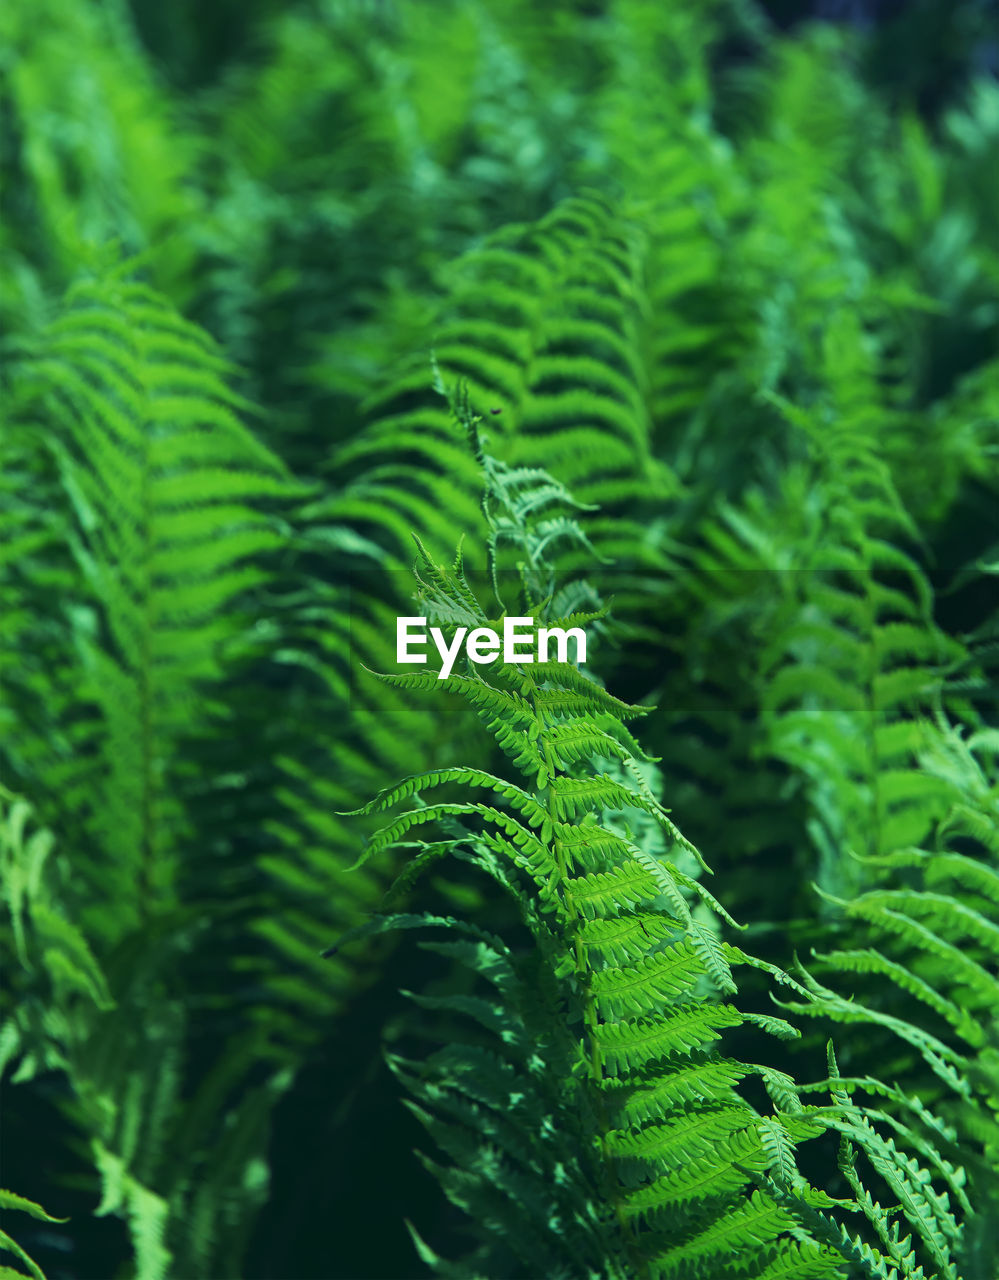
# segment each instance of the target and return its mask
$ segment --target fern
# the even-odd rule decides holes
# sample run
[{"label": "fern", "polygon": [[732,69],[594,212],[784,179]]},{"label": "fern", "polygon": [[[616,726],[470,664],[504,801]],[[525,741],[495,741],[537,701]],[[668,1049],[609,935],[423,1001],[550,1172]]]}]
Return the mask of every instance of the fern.
[{"label": "fern", "polygon": [[[27,1213],[34,1218],[47,1222],[58,1222],[66,1220],[51,1217],[39,1204],[7,1190],[0,1189],[0,1206],[5,1210],[16,1209]],[[18,1243],[0,1228],[0,1248],[12,1254],[34,1280],[45,1280],[43,1272]],[[0,1274],[10,1278],[21,1277],[24,1273],[5,1266],[0,1269]]]},{"label": "fern", "polygon": [[[950,694],[949,670],[970,664],[964,647],[934,624],[930,582],[914,554],[899,547],[917,536],[884,463],[874,452],[864,420],[868,400],[841,401],[842,418],[819,429],[814,415],[781,406],[808,437],[826,508],[811,515],[798,502],[799,563],[808,571],[776,580],[782,600],[770,614],[763,701],[771,750],[805,780],[811,813],[808,826],[818,854],[818,886],[830,944],[812,946],[824,982],[805,976],[814,1000],[787,1006],[798,1012],[864,1026],[874,1042],[852,1050],[880,1073],[886,1065],[959,1127],[944,1138],[953,1158],[959,1150],[974,1182],[973,1204],[989,1204],[994,1196],[994,1158],[990,1149],[971,1155],[993,1123],[989,1084],[973,1099],[968,1048],[984,1052],[992,1034],[985,1028],[995,1001],[994,913],[988,895],[966,898],[966,882],[980,885],[988,864],[950,850],[955,835],[987,855],[995,819],[988,778],[942,710],[946,702],[965,712],[968,704]],[[731,563],[772,562],[781,536],[770,534],[758,510],[724,513],[734,541],[715,540]],[[843,322],[836,359],[858,361],[836,385],[862,387],[860,345],[851,324]],[[982,1266],[975,1218],[965,1265]],[[919,1057],[936,1080],[920,1079]]]},{"label": "fern", "polygon": [[[700,1179],[730,1184],[732,1242],[786,1223],[757,1253],[756,1275],[947,1273],[931,1248],[956,1256],[969,1280],[993,1274],[988,1222],[995,1191],[994,626],[988,565],[996,562],[996,95],[980,4],[920,5],[903,20],[780,22],[754,3],[373,3],[177,6],[98,0],[42,0],[3,10],[0,440],[0,751],[13,800],[2,888],[10,1181],[73,1219],[70,1229],[23,1234],[24,1248],[53,1274],[402,1274],[408,1242],[384,1206],[430,1193],[388,1102],[393,1082],[370,1061],[389,994],[447,968],[417,1028],[389,1046],[454,1155],[436,1159],[455,1196],[496,1228],[478,1261],[448,1265],[450,1217],[427,1229],[418,1264],[462,1275],[515,1271],[496,1232],[534,1221],[551,1274],[606,1270],[598,1251],[671,1230],[658,1176],[639,1182],[627,1137],[651,1127],[666,1153],[684,1109],[702,1118],[687,1163],[665,1176],[689,1225],[706,1213]],[[459,667],[447,681],[392,672],[394,617],[416,610],[407,566],[414,531],[434,564],[449,559],[464,529],[462,567],[438,580],[424,561],[416,597],[441,620],[521,609],[584,626],[596,650],[587,671],[533,668],[534,694]],[[596,1096],[525,1065],[529,1041],[561,1036],[569,1080],[583,1018],[554,898],[568,902],[537,805],[561,825],[595,993],[611,1026],[693,1005],[677,1036],[718,1034],[717,1049],[635,1067],[609,1031],[605,1057],[643,1077],[616,1130],[584,1117]],[[364,918],[389,884],[388,910],[484,923],[489,940],[434,925],[443,953],[399,951],[380,938],[323,962],[324,942]],[[835,1021],[840,1063],[809,1093],[768,991],[803,1007],[806,1056]],[[427,1024],[439,1027],[461,1090],[424,1066]],[[366,816],[340,816],[414,770],[417,790]],[[694,1225],[668,1245],[683,1276],[739,1265],[698,1263]],[[690,845],[712,851],[714,882],[668,822],[658,767]],[[470,391],[459,431],[436,392],[463,377]],[[576,1223],[570,1259],[534,1203]],[[926,1167],[949,1209],[886,1146],[889,1138]],[[720,901],[749,923],[744,950],[731,946]],[[357,1225],[375,1195],[386,1226],[373,1237]],[[697,1137],[716,1139],[730,1164],[713,1172]],[[586,1144],[613,1131],[621,1151],[609,1161]],[[504,1046],[504,1007],[531,1035]],[[613,1214],[614,1190],[634,1197],[626,1226]],[[374,857],[350,873],[361,831]]]},{"label": "fern", "polygon": [[[645,491],[667,496],[676,486],[668,470],[648,457],[642,398],[643,372],[634,355],[641,255],[641,235],[602,200],[592,196],[567,201],[536,225],[508,227],[452,269],[452,289],[433,336],[436,360],[446,376],[464,378],[477,411],[491,410],[492,450],[510,465],[534,466],[543,455],[550,471],[582,500],[612,510]],[[370,457],[388,452],[411,461],[408,470],[369,466],[333,505],[336,517],[392,530],[397,550],[413,525],[436,552],[452,544],[452,527],[440,518],[441,503],[462,526],[474,530],[477,489],[474,464],[455,442],[445,411],[420,403],[429,385],[422,353],[370,402],[379,417],[338,455],[338,466],[355,470]],[[606,518],[590,535],[598,549],[633,551],[641,541],[634,527],[619,516],[615,523]]]},{"label": "fern", "polygon": [[[995,830],[994,800],[973,753],[955,730],[949,729],[923,759],[927,771],[946,773],[960,798],[937,828],[940,845],[936,850],[902,849],[878,859],[876,866],[889,878],[888,887],[871,890],[841,904],[845,939],[863,940],[867,945],[853,948],[844,941],[837,949],[816,954],[826,985],[808,979],[821,1000],[807,1009],[842,1022],[881,1026],[914,1048],[931,1071],[937,1088],[924,1090],[949,1125],[945,1138],[950,1150],[960,1153],[970,1175],[975,1208],[968,1247],[968,1268],[985,1266],[987,1221],[996,1197],[997,1117],[994,1068],[997,943],[995,875],[985,857]],[[838,991],[846,982],[852,991],[862,983],[864,1005],[845,998]],[[984,838],[974,854],[947,851],[956,836],[968,847]],[[918,1074],[909,1064],[910,1078]]]},{"label": "fern", "polygon": [[[718,936],[723,909],[699,882],[703,862],[672,822],[643,777],[621,720],[645,709],[611,704],[605,691],[576,668],[550,665],[480,667],[444,682],[451,692],[468,696],[533,790],[475,768],[457,767],[414,775],[376,797],[361,813],[387,809],[412,796],[419,801],[368,842],[362,861],[432,820],[451,832],[447,841],[416,844],[418,864],[454,851],[500,883],[517,902],[535,948],[524,955],[474,924],[446,917],[402,915],[374,921],[338,943],[396,927],[447,929],[453,940],[423,944],[467,966],[484,993],[415,997],[420,1006],[478,1025],[478,1035],[449,1030],[443,1047],[422,1064],[395,1055],[391,1063],[414,1097],[414,1111],[452,1163],[431,1163],[450,1199],[474,1218],[486,1243],[464,1265],[508,1274],[514,1258],[532,1273],[678,1276],[735,1263],[739,1273],[845,1275],[839,1260],[867,1256],[887,1276],[878,1250],[827,1230],[820,1239],[798,1230],[785,1185],[812,1207],[834,1205],[797,1173],[796,1147],[830,1127],[848,1132],[905,1202],[940,1275],[957,1276],[950,1255],[957,1228],[941,1197],[922,1210],[927,1175],[911,1157],[898,1157],[849,1101],[760,1114],[737,1089],[740,1081],[767,1069],[714,1056],[726,1030],[749,1024],[782,1038],[799,1034],[780,1018],[743,1011],[725,998],[738,992],[734,970],[752,959]],[[451,571],[437,565],[420,544],[417,577],[428,616],[443,622],[472,610],[475,596],[459,560]],[[492,461],[486,466],[488,506],[512,518],[520,495]],[[490,800],[438,801],[435,793],[456,783],[487,790]],[[523,564],[532,566],[542,535],[530,520],[519,532]],[[531,608],[547,621],[545,597],[531,596],[528,576],[517,608]],[[567,733],[589,743],[566,765],[559,752]],[[478,444],[477,423],[460,394],[455,410]],[[385,675],[397,687],[427,688],[425,676]],[[899,1253],[904,1275],[917,1276],[915,1257]],[[774,1187],[752,1186],[770,1172]],[[694,857],[691,875],[677,863]],[[552,482],[538,475],[538,493]]]},{"label": "fern", "polygon": [[[185,1098],[192,1021],[186,971],[199,931],[190,906],[204,890],[186,849],[198,805],[226,794],[212,750],[232,712],[211,689],[249,651],[247,615],[235,603],[270,580],[266,560],[289,541],[276,509],[300,492],[279,462],[237,420],[241,406],[222,380],[227,367],[206,339],[146,287],[113,277],[77,287],[63,313],[20,361],[12,447],[26,471],[47,486],[54,504],[43,536],[63,554],[55,563],[66,592],[60,611],[42,610],[40,658],[65,674],[39,706],[39,671],[30,663],[8,674],[8,703],[17,732],[8,749],[9,774],[31,795],[43,797],[45,816],[78,853],[59,890],[37,898],[40,872],[19,867],[8,888],[18,952],[45,955],[50,994],[27,1006],[5,1051],[20,1061],[20,1079],[51,1068],[65,1072],[70,1088],[65,1109],[85,1139],[104,1193],[98,1210],[128,1218],[139,1275],[152,1278],[178,1266],[191,1275],[215,1271],[218,1251],[237,1250],[247,1207],[262,1200],[268,1116],[290,1079],[287,1065],[294,1036],[277,1032],[277,1017],[255,1027],[252,1009],[230,1020],[211,1070]],[[12,566],[6,580],[11,599],[22,609],[43,597],[48,565],[38,554]],[[269,1060],[268,1080],[236,1097],[233,1086],[258,1054]],[[206,776],[184,765],[182,747],[199,741]],[[234,937],[250,961],[259,947],[246,925]],[[97,1001],[85,1017],[67,1010],[81,990]],[[31,428],[41,420],[52,425],[44,449],[32,441]],[[192,1181],[206,1149],[214,1150],[212,1175]],[[23,896],[32,885],[36,898],[26,916]],[[47,999],[53,1006],[53,1022],[40,1015]],[[219,900],[217,881],[201,901]]]}]

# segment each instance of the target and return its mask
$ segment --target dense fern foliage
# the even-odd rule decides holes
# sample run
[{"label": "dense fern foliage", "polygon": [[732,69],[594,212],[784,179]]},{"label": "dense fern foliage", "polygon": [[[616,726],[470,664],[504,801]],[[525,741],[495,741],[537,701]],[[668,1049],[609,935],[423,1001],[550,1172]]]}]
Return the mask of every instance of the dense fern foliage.
[{"label": "dense fern foliage", "polygon": [[[0,10],[0,642],[0,1065],[4,1086],[1,1273],[59,1280],[459,1276],[997,1280],[999,1193],[999,479],[999,96],[991,6],[756,1],[323,0],[159,6],[144,0],[40,0]],[[457,663],[449,676],[396,663],[396,617],[421,615],[444,636],[522,616],[587,632],[586,661]]]},{"label": "dense fern foliage", "polygon": [[[393,1057],[393,1068],[415,1096],[417,1114],[455,1165],[436,1169],[446,1192],[486,1233],[487,1245],[456,1270],[423,1246],[420,1254],[444,1274],[512,1274],[511,1253],[526,1274],[678,1277],[689,1274],[841,1276],[849,1264],[866,1266],[869,1274],[921,1275],[916,1249],[861,1185],[850,1145],[855,1140],[903,1203],[939,1275],[956,1275],[951,1249],[961,1237],[946,1194],[933,1191],[930,1172],[881,1138],[834,1071],[832,1106],[803,1106],[792,1080],[781,1071],[717,1054],[725,1030],[748,1025],[779,1038],[795,1038],[795,1028],[773,1014],[745,1012],[732,1003],[738,966],[753,966],[807,995],[787,974],[718,937],[720,920],[735,923],[697,877],[710,869],[663,808],[650,784],[659,775],[624,724],[648,709],[621,703],[574,664],[537,660],[442,676],[386,674],[393,687],[452,692],[472,703],[529,788],[473,766],[417,773],[379,794],[362,812],[380,811],[413,797],[419,801],[369,840],[365,859],[390,844],[411,850],[407,880],[447,851],[459,852],[514,897],[537,950],[520,956],[495,935],[449,916],[390,916],[353,934],[398,927],[446,928],[453,939],[424,945],[465,965],[495,990],[416,998],[419,1005],[480,1023],[493,1043],[448,1032],[445,1045],[424,1064]],[[463,389],[456,409],[484,469],[492,583],[498,588],[500,540],[519,552],[520,598],[505,603],[546,625],[564,628],[596,620],[594,612],[561,615],[554,602],[579,593],[578,582],[556,588],[549,567],[556,539],[583,540],[574,517],[549,513],[569,496],[547,473],[499,466],[485,453]],[[420,542],[419,601],[429,620],[453,628],[456,622],[489,626],[492,616],[479,605],[459,557],[451,572],[435,564]],[[796,1168],[796,1146],[827,1127],[841,1131],[855,1201],[837,1201],[810,1185]],[[830,1208],[866,1212],[888,1256],[827,1214]],[[970,1212],[963,1176],[929,1146],[930,1155],[963,1210]],[[740,1080],[760,1076],[775,1110],[761,1114],[737,1091]],[[488,793],[489,802],[425,800],[455,785]],[[446,841],[402,840],[430,821],[453,831]]]}]

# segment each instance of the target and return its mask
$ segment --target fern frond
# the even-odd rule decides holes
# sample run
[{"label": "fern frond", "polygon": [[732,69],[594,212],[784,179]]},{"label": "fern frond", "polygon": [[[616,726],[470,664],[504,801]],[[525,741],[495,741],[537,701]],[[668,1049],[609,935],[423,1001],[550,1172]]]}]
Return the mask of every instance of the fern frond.
[{"label": "fern frond", "polygon": [[[487,995],[467,990],[412,998],[456,1027],[472,1024],[420,1070],[395,1062],[415,1099],[415,1113],[453,1163],[431,1166],[451,1200],[477,1220],[487,1240],[496,1237],[531,1267],[553,1250],[553,1240],[538,1235],[538,1206],[559,1240],[547,1266],[589,1273],[603,1264],[669,1278],[707,1271],[738,1254],[740,1274],[777,1273],[804,1259],[811,1275],[841,1276],[841,1259],[878,1261],[879,1255],[823,1214],[837,1202],[808,1186],[796,1169],[796,1147],[832,1127],[848,1132],[906,1201],[928,1253],[947,1261],[955,1220],[920,1168],[879,1135],[847,1100],[825,1109],[801,1104],[792,1083],[714,1052],[728,1031],[747,1025],[785,1040],[800,1033],[780,1017],[741,1009],[718,995],[737,992],[732,962],[766,971],[812,1003],[815,989],[721,941],[714,914],[727,915],[700,883],[659,852],[668,841],[697,867],[697,850],[677,831],[618,727],[625,712],[580,670],[565,664],[534,664],[451,678],[449,694],[467,695],[534,791],[464,765],[416,774],[380,794],[365,808],[381,810],[437,786],[485,787],[497,797],[496,807],[463,801],[425,804],[404,814],[374,839],[381,848],[422,822],[463,820],[438,847],[451,848],[499,882],[517,903],[536,948],[520,957],[461,925],[466,937],[431,945],[491,987]],[[459,557],[452,572],[437,564],[420,544],[420,578],[433,584],[428,617],[482,619]],[[813,1208],[822,1238],[807,1235],[779,1196],[748,1185],[769,1170]],[[739,1082],[761,1071],[786,1111],[763,1117],[739,1094]],[[373,921],[370,929],[420,926],[420,916]],[[494,484],[487,493],[504,511],[517,497]],[[574,1134],[571,1172],[555,1134]],[[567,686],[575,701],[570,705],[543,696]],[[448,928],[442,917],[425,917],[427,927]],[[523,525],[520,545],[530,546],[531,529]],[[420,678],[405,687],[434,689]]]}]

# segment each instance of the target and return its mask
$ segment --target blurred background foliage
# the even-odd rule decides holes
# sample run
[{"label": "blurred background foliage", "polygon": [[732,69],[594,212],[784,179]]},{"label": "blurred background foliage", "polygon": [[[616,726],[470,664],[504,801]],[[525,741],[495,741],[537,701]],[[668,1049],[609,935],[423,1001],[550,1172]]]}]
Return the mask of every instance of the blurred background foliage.
[{"label": "blurred background foliage", "polygon": [[[482,547],[476,471],[431,385],[430,348],[447,374],[467,377],[503,458],[542,465],[600,509],[589,522],[623,634],[596,666],[616,694],[659,704],[642,741],[663,759],[665,803],[714,865],[725,905],[753,928],[756,951],[781,964],[845,928],[811,886],[848,900],[874,882],[850,857],[932,841],[973,792],[982,819],[961,837],[988,847],[997,786],[992,740],[912,816],[897,778],[945,749],[907,739],[892,759],[851,756],[817,673],[838,670],[844,685],[916,668],[923,676],[877,707],[885,726],[948,716],[981,735],[994,725],[994,566],[999,540],[999,99],[996,7],[988,0],[794,3],[741,0],[316,0],[154,4],[149,0],[13,0],[0,9],[2,456],[4,891],[4,1183],[70,1223],[11,1230],[50,1277],[392,1277],[422,1274],[402,1218],[446,1253],[458,1226],[412,1150],[418,1138],[380,1054],[400,1007],[396,989],[440,976],[430,960],[381,942],[347,961],[318,953],[373,908],[396,868],[389,857],[352,874],[365,823],[336,817],[403,772],[487,749],[467,722],[369,688],[349,660],[387,661],[414,529],[441,555],[466,533],[471,559]],[[878,572],[892,572],[909,640],[829,651],[801,639],[825,606],[813,571],[843,569],[870,608]],[[508,910],[450,874],[426,889],[490,922]],[[918,1087],[918,1066],[902,1055],[896,1071]],[[845,1058],[860,1072],[868,1029]],[[871,844],[871,804],[889,833]],[[879,539],[906,555],[888,566]]]}]

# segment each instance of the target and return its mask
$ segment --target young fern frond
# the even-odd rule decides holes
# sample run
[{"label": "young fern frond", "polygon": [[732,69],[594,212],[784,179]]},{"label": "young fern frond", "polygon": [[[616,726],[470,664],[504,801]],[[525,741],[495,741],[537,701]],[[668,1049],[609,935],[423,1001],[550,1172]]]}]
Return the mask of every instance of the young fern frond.
[{"label": "young fern frond", "polygon": [[[17,388],[23,399],[22,422],[43,415],[53,426],[48,438],[69,505],[66,536],[78,566],[79,618],[71,643],[78,648],[82,680],[76,701],[97,705],[98,717],[87,726],[90,742],[77,742],[76,759],[59,766],[64,809],[87,813],[91,830],[107,852],[104,892],[132,906],[135,923],[174,899],[178,871],[172,845],[184,821],[163,768],[179,735],[190,732],[201,685],[220,676],[222,647],[240,637],[236,600],[267,578],[259,559],[285,544],[288,535],[265,505],[295,495],[296,489],[278,460],[259,444],[236,417],[239,403],[223,382],[226,365],[201,331],[186,323],[151,290],[118,277],[79,284],[22,369]],[[95,786],[92,761],[96,755],[99,780]]]},{"label": "young fern frond", "polygon": [[[996,1201],[996,1113],[991,1059],[995,1043],[994,1011],[999,994],[999,933],[992,868],[998,818],[988,727],[950,688],[950,670],[961,668],[965,684],[975,662],[962,643],[948,636],[934,623],[931,584],[912,550],[917,534],[857,404],[843,403],[843,418],[833,424],[780,401],[781,410],[804,436],[826,503],[799,519],[800,573],[774,575],[779,603],[770,614],[763,700],[769,749],[805,780],[818,861],[817,892],[830,932],[803,974],[813,999],[788,1005],[792,1011],[866,1029],[864,1051],[932,1103],[956,1130],[947,1143],[969,1169],[975,1207],[964,1262],[979,1267],[981,1226]],[[762,561],[771,548],[761,513],[725,511],[728,528]],[[859,338],[845,319],[838,334],[839,358],[861,361]],[[968,713],[978,733],[951,724],[956,712]]]},{"label": "young fern frond", "polygon": [[[365,859],[430,821],[441,824],[450,839],[412,846],[418,859],[453,851],[502,885],[518,905],[534,946],[521,952],[467,924],[432,916],[385,917],[360,932],[403,927],[449,930],[455,942],[429,944],[475,976],[473,993],[414,998],[423,1009],[447,1016],[446,1046],[421,1064],[394,1054],[391,1063],[413,1097],[415,1112],[451,1163],[429,1162],[449,1198],[472,1218],[484,1245],[463,1264],[478,1274],[639,1276],[678,1280],[694,1275],[842,1277],[859,1261],[879,1277],[924,1275],[915,1257],[896,1249],[900,1269],[893,1273],[876,1244],[848,1233],[837,1224],[838,1204],[798,1173],[796,1148],[830,1129],[847,1133],[915,1215],[925,1257],[940,1263],[939,1278],[956,1276],[949,1253],[956,1227],[920,1164],[899,1156],[847,1098],[824,1107],[802,1105],[791,1086],[777,1091],[773,1115],[761,1114],[738,1086],[768,1068],[717,1056],[718,1043],[740,1025],[792,1040],[799,1033],[781,1018],[739,1009],[735,973],[744,962],[769,969],[807,998],[807,988],[722,941],[720,908],[698,882],[704,864],[659,803],[621,727],[621,707],[590,677],[571,664],[471,664],[436,687],[467,699],[512,759],[523,783],[465,766],[426,771],[380,793],[365,809],[385,809],[414,796],[419,802],[370,839]],[[446,627],[458,613],[473,626],[490,622],[459,562],[453,570],[437,565],[421,547],[417,575],[428,617]],[[488,506],[508,513],[522,491],[492,483]],[[530,596],[539,580],[526,575],[517,607],[543,614],[548,600]],[[433,688],[424,674],[386,674],[395,688]],[[440,800],[457,788],[489,791],[489,800]],[[537,528],[528,522],[521,531],[521,556],[528,563]],[[801,1203],[822,1230],[802,1225]],[[872,1210],[873,1236],[885,1221]],[[479,1031],[458,1030],[467,1018]]]},{"label": "young fern frond", "polygon": [[[815,966],[824,980],[805,979],[819,998],[795,1010],[849,1024],[881,1026],[915,1051],[929,1069],[937,1087],[924,1083],[922,1090],[948,1125],[940,1146],[958,1155],[968,1171],[972,1213],[964,1256],[967,1267],[982,1267],[989,1249],[987,1224],[999,1201],[999,1096],[996,1091],[997,1031],[995,1013],[999,1000],[999,895],[987,844],[974,847],[979,832],[997,830],[996,783],[990,785],[971,745],[956,728],[941,729],[938,744],[928,743],[922,766],[946,774],[955,791],[955,803],[937,825],[935,850],[904,848],[871,860],[870,869],[889,883],[835,904],[842,911],[841,946],[815,953]],[[907,1064],[907,1076],[915,1081],[920,1075],[917,1064]],[[965,852],[952,852],[956,836]],[[864,1001],[854,998],[859,987]]]},{"label": "young fern frond", "polygon": [[[455,265],[433,338],[434,386],[461,381],[469,409],[488,417],[490,458],[507,465],[506,484],[525,487],[519,502],[505,507],[500,524],[489,529],[490,541],[511,542],[527,501],[545,504],[556,498],[571,509],[599,508],[576,523],[555,516],[545,532],[550,539],[569,538],[577,542],[580,562],[595,563],[587,539],[599,554],[625,562],[654,562],[655,552],[628,506],[677,492],[675,476],[650,454],[638,329],[641,310],[643,243],[636,227],[598,195],[568,199],[536,223],[506,227]],[[480,466],[455,440],[449,415],[433,396],[424,351],[413,358],[368,405],[373,421],[336,453],[337,468],[356,477],[323,509],[387,542],[394,557],[405,553],[410,531],[417,532],[435,556],[450,555],[456,525],[475,538]],[[394,470],[375,463],[387,453],[410,463]],[[532,482],[540,465],[548,475],[544,486]],[[567,504],[565,485],[576,498]]]},{"label": "young fern frond", "polygon": [[[310,816],[308,802],[273,783],[285,763],[262,747],[288,743],[280,721],[244,746],[225,742],[239,707],[232,686],[265,662],[259,632],[293,635],[288,608],[257,628],[251,613],[275,580],[275,554],[290,551],[290,506],[303,490],[239,419],[246,407],[227,387],[228,367],[208,337],[125,270],[78,284],[51,325],[33,339],[16,364],[3,448],[9,476],[36,487],[46,514],[31,522],[17,501],[8,510],[12,555],[0,557],[14,632],[24,629],[26,660],[5,669],[4,760],[9,775],[72,852],[69,860],[36,858],[29,871],[16,858],[7,885],[15,951],[39,985],[7,1019],[3,1056],[26,1082],[47,1069],[66,1075],[64,1110],[90,1157],[100,1212],[127,1220],[139,1276],[235,1274],[253,1208],[263,1202],[268,1119],[308,1036],[279,1004],[316,1007],[315,985],[299,980],[288,967],[317,970],[318,940],[337,919],[348,925],[365,882],[358,877],[330,917],[302,914],[278,923],[266,875],[285,885],[297,869],[281,838],[289,826]],[[238,824],[229,805],[236,788],[250,794],[271,770],[270,835],[248,810]],[[210,1010],[220,976],[242,992],[221,1029]],[[271,840],[246,878],[246,850]],[[233,976],[249,965],[260,975],[253,984]],[[240,732],[250,738],[253,717],[243,712]],[[204,1057],[192,1076],[191,1045]],[[246,1073],[268,1064],[252,1088]],[[324,881],[336,856],[325,853]]]}]

